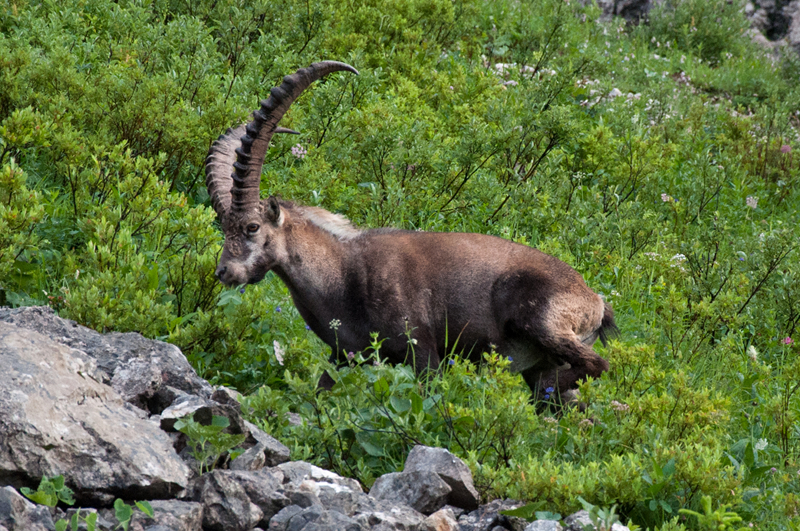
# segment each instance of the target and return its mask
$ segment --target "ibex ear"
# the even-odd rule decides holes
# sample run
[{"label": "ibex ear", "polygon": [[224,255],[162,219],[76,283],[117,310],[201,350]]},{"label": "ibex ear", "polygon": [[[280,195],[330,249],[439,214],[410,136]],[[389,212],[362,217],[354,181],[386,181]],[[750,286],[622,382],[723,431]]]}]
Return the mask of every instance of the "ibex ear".
[{"label": "ibex ear", "polygon": [[275,222],[279,220],[281,214],[280,210],[280,206],[276,197],[270,196],[267,201],[266,214],[268,221]]}]

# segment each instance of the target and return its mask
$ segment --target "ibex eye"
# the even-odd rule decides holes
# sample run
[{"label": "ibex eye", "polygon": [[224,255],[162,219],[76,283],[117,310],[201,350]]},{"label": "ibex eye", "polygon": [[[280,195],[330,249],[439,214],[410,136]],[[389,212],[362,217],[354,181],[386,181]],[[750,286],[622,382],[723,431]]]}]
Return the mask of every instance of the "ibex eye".
[{"label": "ibex eye", "polygon": [[252,224],[248,224],[246,228],[247,232],[251,234],[255,233],[259,230],[260,226],[259,225],[255,223],[250,223]]}]

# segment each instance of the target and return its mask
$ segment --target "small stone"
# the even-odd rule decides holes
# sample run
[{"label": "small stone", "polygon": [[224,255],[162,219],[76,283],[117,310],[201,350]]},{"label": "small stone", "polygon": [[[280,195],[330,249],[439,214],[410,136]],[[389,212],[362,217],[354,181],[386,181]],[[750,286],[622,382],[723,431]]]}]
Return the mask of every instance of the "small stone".
[{"label": "small stone", "polygon": [[260,444],[264,447],[265,463],[266,466],[273,467],[289,461],[291,456],[290,449],[276,439],[248,421],[243,421],[244,428],[249,434],[246,444]]},{"label": "small stone", "polygon": [[0,489],[0,527],[5,527],[9,531],[54,531],[55,527],[51,516],[46,507],[33,504],[16,491],[13,487],[8,486]]},{"label": "small stone", "polygon": [[426,531],[458,531],[458,522],[452,510],[446,507],[433,513],[425,519],[424,524]]},{"label": "small stone", "polygon": [[229,469],[243,471],[253,471],[258,470],[264,467],[266,460],[265,452],[266,446],[260,443],[258,443],[234,459],[229,465]]},{"label": "small stone", "polygon": [[416,445],[410,452],[405,463],[404,472],[425,471],[431,471],[436,473],[451,487],[452,491],[447,500],[448,504],[468,510],[478,509],[479,495],[474,486],[471,472],[468,466],[460,459],[446,449]]}]

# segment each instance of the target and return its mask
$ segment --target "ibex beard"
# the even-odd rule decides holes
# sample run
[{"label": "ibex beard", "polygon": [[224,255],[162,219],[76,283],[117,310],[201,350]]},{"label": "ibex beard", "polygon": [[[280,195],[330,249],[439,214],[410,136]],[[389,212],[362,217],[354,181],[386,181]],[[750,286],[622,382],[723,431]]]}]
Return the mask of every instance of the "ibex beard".
[{"label": "ibex beard", "polygon": [[[609,335],[617,332],[611,307],[587,286],[581,276],[563,261],[532,248],[489,235],[460,233],[434,233],[389,229],[359,230],[343,217],[320,208],[299,205],[273,197],[259,199],[261,167],[273,133],[290,132],[277,126],[285,111],[307,86],[330,72],[355,69],[343,63],[328,61],[314,64],[286,77],[253,114],[253,121],[225,133],[212,145],[206,164],[208,190],[226,238],[215,275],[228,286],[258,282],[271,270],[285,283],[302,318],[331,349],[334,363],[341,353],[369,348],[373,331],[382,339],[381,356],[391,363],[412,363],[417,372],[438,368],[443,357],[454,350],[476,360],[492,347],[511,360],[510,369],[521,373],[534,395],[570,398],[582,378],[599,376],[610,367],[591,347],[598,338],[605,344]],[[320,379],[320,387],[331,388],[335,380],[327,373]],[[335,329],[329,325],[334,319],[340,323]]]}]

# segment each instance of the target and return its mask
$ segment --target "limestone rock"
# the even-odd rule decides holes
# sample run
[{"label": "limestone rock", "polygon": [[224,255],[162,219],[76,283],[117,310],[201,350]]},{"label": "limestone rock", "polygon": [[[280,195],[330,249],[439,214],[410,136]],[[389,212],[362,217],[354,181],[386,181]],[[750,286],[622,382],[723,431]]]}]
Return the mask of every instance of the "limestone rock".
[{"label": "limestone rock", "polygon": [[202,531],[203,513],[203,505],[194,502],[173,500],[155,500],[150,502],[154,512],[153,518],[148,517],[139,511],[135,511],[130,526],[130,531],[147,531],[160,526],[171,531]]},{"label": "limestone rock", "polygon": [[448,508],[442,508],[429,516],[425,519],[424,524],[426,528],[426,531],[458,531],[458,523],[452,510]]},{"label": "limestone rock", "polygon": [[270,522],[270,531],[274,530],[279,531],[367,531],[364,527],[351,518],[337,511],[327,511],[322,506],[314,505],[289,515],[287,519],[281,519],[280,521]]},{"label": "limestone rock", "polygon": [[273,467],[290,461],[290,450],[279,441],[256,426],[249,422],[244,421],[244,426],[247,431],[248,435],[245,445],[250,444],[258,445],[262,447],[264,453],[266,466]]},{"label": "limestone rock", "polygon": [[[212,387],[204,380],[199,378],[180,350],[173,345],[159,341],[147,339],[137,333],[116,333],[102,334],[55,315],[50,307],[27,307],[15,309],[0,308],[0,321],[38,332],[56,342],[81,351],[96,360],[99,379],[103,383],[111,383],[118,370],[120,374],[115,383],[121,395],[137,405],[146,404],[150,413],[159,414],[160,410],[171,402],[169,387],[192,394],[208,397],[212,395]],[[131,360],[137,360],[155,368],[160,374],[160,382],[151,369],[139,374],[135,369],[142,365]],[[143,394],[131,396],[130,391],[142,389]]]},{"label": "limestone rock", "polygon": [[380,500],[407,505],[424,514],[429,515],[442,507],[446,502],[452,490],[450,486],[441,479],[438,474],[432,471],[415,471],[386,474],[377,479],[370,490],[370,496]]},{"label": "limestone rock", "polygon": [[37,506],[26,499],[13,488],[8,486],[0,489],[0,529],[6,529],[6,531],[54,531],[55,527],[52,517],[45,506]]},{"label": "limestone rock", "polygon": [[525,527],[523,531],[563,531],[563,528],[559,522],[552,520],[537,520],[532,522]]},{"label": "limestone rock", "polygon": [[365,495],[360,498],[357,511],[353,518],[363,527],[372,531],[426,531],[425,520],[425,515],[406,505],[378,500]]},{"label": "limestone rock", "polygon": [[106,503],[117,497],[132,499],[155,499],[173,496],[186,487],[190,471],[174,451],[169,437],[154,424],[143,418],[144,413],[124,402],[113,389],[95,380],[96,364],[86,354],[37,332],[0,321],[0,387],[0,484],[36,486],[42,477],[63,474],[68,485],[74,490],[79,503],[86,504],[95,501]]},{"label": "limestone rock", "polygon": [[416,445],[410,452],[405,463],[404,472],[425,471],[430,471],[434,472],[451,487],[452,491],[447,500],[448,504],[468,510],[478,509],[479,495],[474,486],[471,471],[465,463],[446,449]]},{"label": "limestone rock", "polygon": [[284,474],[284,483],[298,484],[305,480],[309,479],[318,482],[322,482],[345,486],[356,492],[363,492],[360,485],[356,480],[349,478],[345,478],[334,473],[302,461],[294,461],[280,464],[276,468]]},{"label": "limestone rock", "polygon": [[193,483],[193,499],[204,506],[202,525],[203,529],[209,531],[249,531],[262,520],[263,514],[260,508],[251,501],[245,489],[229,471],[216,470],[198,477]]}]

